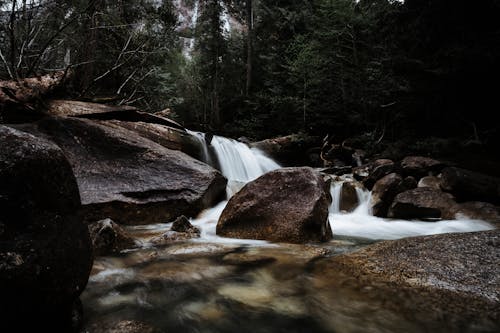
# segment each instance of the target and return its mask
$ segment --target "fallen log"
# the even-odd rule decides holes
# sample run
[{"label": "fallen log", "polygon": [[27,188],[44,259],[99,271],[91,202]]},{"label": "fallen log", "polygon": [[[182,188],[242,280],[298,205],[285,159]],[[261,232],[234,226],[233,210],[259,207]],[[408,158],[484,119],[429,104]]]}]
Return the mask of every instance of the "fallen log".
[{"label": "fallen log", "polygon": [[43,97],[49,94],[62,85],[70,75],[70,71],[58,71],[52,73],[37,77],[26,78],[17,80],[10,80],[0,81],[0,121],[9,121],[14,122],[23,121],[38,116],[37,104],[40,103]]},{"label": "fallen log", "polygon": [[40,98],[45,95],[51,92],[65,81],[69,73],[68,71],[59,71],[38,77],[16,80],[0,81],[0,105],[3,105],[11,103],[18,104],[24,104]]}]

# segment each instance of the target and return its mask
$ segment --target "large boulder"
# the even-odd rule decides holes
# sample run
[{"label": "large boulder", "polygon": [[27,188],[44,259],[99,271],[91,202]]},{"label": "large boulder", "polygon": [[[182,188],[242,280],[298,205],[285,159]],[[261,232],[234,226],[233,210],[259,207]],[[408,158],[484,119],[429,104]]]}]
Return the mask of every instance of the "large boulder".
[{"label": "large boulder", "polygon": [[130,122],[143,122],[163,125],[185,131],[184,127],[178,123],[168,118],[154,114],[143,112],[134,107],[125,105],[119,106],[112,106],[103,104],[69,100],[49,100],[46,104],[47,106],[44,112],[53,116],[63,116],[80,117],[93,119],[110,120],[118,120]]},{"label": "large boulder", "polygon": [[281,164],[291,166],[302,165],[321,166],[319,159],[313,156],[314,155],[314,148],[318,146],[320,140],[318,137],[314,137],[298,134],[293,134],[287,136],[269,139],[252,143],[249,146],[257,148]]},{"label": "large boulder", "polygon": [[410,190],[417,186],[415,179],[413,177],[409,176],[403,179],[398,173],[392,173],[383,177],[376,182],[372,190],[372,197],[371,202],[373,215],[386,218],[388,210],[396,195],[402,192]]},{"label": "large boulder", "polygon": [[440,184],[440,180],[438,177],[434,176],[426,176],[422,178],[421,178],[418,183],[418,187],[425,187],[432,188],[436,190],[440,190],[441,188]]},{"label": "large boulder", "polygon": [[418,156],[409,156],[404,158],[401,162],[401,166],[402,172],[406,175],[412,176],[418,179],[419,178],[432,174],[437,175],[444,166],[442,162],[428,157]]},{"label": "large boulder", "polygon": [[451,193],[461,201],[483,201],[495,203],[500,203],[500,179],[498,178],[472,171],[455,167],[448,167],[443,170],[440,176],[441,178],[441,187],[442,189]]},{"label": "large boulder", "polygon": [[388,217],[406,219],[433,219],[437,218],[450,219],[454,219],[454,212],[456,204],[452,195],[427,187],[423,187],[421,188],[417,188],[400,193],[395,197],[388,213]]},{"label": "large boulder", "polygon": [[362,181],[367,189],[371,190],[376,182],[383,177],[395,171],[396,165],[392,160],[386,159],[378,159],[371,163],[368,168],[369,175]]},{"label": "large boulder", "polygon": [[390,174],[385,176],[376,182],[372,190],[372,211],[375,216],[384,217],[387,215],[387,211],[392,202],[394,198],[399,192],[400,184],[402,180],[403,180],[401,176],[395,173]]},{"label": "large boulder", "polygon": [[345,274],[349,279],[350,284],[344,283],[343,288],[351,286],[354,290],[361,291],[364,298],[375,296],[383,307],[391,308],[409,315],[417,315],[426,322],[437,321],[454,325],[448,331],[473,331],[498,332],[500,328],[500,309],[499,305],[500,293],[500,230],[470,233],[459,233],[407,238],[395,241],[380,242],[353,253],[329,258],[318,262],[314,271],[324,281],[330,281],[330,285],[341,279],[340,274]]},{"label": "large boulder", "polygon": [[182,125],[168,118],[156,114],[152,114],[140,111],[134,107],[128,106],[113,106],[102,104],[70,100],[48,100],[45,113],[54,116],[74,117],[85,118],[100,120],[106,120],[106,125],[112,127],[120,126],[130,130],[169,149],[180,150],[195,158],[206,162],[205,149],[205,143],[189,133]]},{"label": "large boulder", "polygon": [[310,168],[304,167],[300,168],[283,168],[268,173],[248,184],[230,199],[217,224],[217,234],[225,237],[268,240],[278,242],[303,243],[313,241],[325,241],[331,239],[332,235],[328,220],[328,210],[331,200],[329,192],[329,185],[319,173]]},{"label": "large boulder", "polygon": [[92,249],[87,228],[79,214],[80,198],[77,184],[70,165],[61,150],[52,143],[12,128],[0,125],[0,227],[0,311],[1,315],[0,330],[7,332],[9,327],[15,327],[20,332],[25,325],[36,323],[39,329],[70,331],[72,312],[80,294],[86,286],[92,265]]},{"label": "large boulder", "polygon": [[169,149],[181,151],[192,157],[201,161],[206,162],[210,157],[205,155],[209,153],[205,142],[183,130],[161,124],[139,121],[135,122],[116,120],[109,120],[102,123],[111,128],[124,128],[133,132],[143,137],[161,145]]},{"label": "large boulder", "polygon": [[108,126],[103,122],[72,118],[47,118],[36,123],[22,126],[25,130],[45,136],[59,145],[70,162],[77,180],[86,218],[91,221],[109,218],[120,224],[146,224],[164,222],[180,215],[194,216],[204,209],[211,206],[225,194],[226,179],[217,171],[204,163],[198,161],[179,151],[170,150],[131,131],[119,126]]}]

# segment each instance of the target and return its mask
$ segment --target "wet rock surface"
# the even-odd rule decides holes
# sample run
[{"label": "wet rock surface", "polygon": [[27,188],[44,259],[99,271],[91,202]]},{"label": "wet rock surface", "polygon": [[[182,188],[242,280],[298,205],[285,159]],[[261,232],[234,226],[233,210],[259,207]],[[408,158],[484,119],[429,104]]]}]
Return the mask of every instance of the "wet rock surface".
[{"label": "wet rock surface", "polygon": [[393,218],[412,219],[424,219],[433,218],[454,219],[454,209],[456,205],[452,195],[426,187],[422,187],[400,193],[394,199],[393,203],[389,209],[388,216]]},{"label": "wet rock surface", "polygon": [[217,224],[217,234],[225,237],[269,240],[279,242],[302,243],[312,241],[324,241],[332,238],[328,220],[328,210],[331,200],[329,192],[329,182],[325,182],[322,176],[311,168],[284,168],[267,173],[244,187],[230,199]]},{"label": "wet rock surface", "polygon": [[418,187],[426,187],[431,188],[437,190],[441,190],[440,184],[440,180],[438,177],[434,176],[426,176],[422,178],[421,178],[418,183]]},{"label": "wet rock surface", "polygon": [[80,208],[80,197],[76,181],[69,164],[62,151],[52,143],[24,132],[0,125],[0,212],[0,312],[2,316],[0,323],[0,331],[12,326],[22,331],[25,325],[29,326],[36,322],[39,328],[63,329],[70,332],[72,324],[71,319],[73,307],[78,301],[78,297],[86,286],[92,264],[92,249],[87,228],[78,212]]},{"label": "wet rock surface", "polygon": [[379,290],[386,296],[383,302],[390,307],[406,307],[408,311],[422,313],[428,322],[445,317],[452,322],[455,329],[474,326],[478,329],[493,332],[499,328],[500,318],[500,229],[486,232],[451,234],[417,237],[378,243],[357,252],[328,259],[316,268],[318,272],[334,275],[341,271],[353,277],[360,286]]},{"label": "wet rock surface", "polygon": [[383,177],[395,171],[396,164],[391,160],[387,159],[379,159],[368,165],[368,176],[362,181],[367,189],[371,190],[376,182]]},{"label": "wet rock surface", "polygon": [[387,211],[393,200],[395,196],[399,193],[400,189],[400,184],[402,180],[401,176],[395,173],[390,174],[385,176],[376,182],[373,188],[372,193],[372,208],[374,216],[382,216],[382,217],[387,215]]},{"label": "wet rock surface", "polygon": [[64,152],[70,162],[78,183],[81,198],[87,220],[94,221],[107,217],[120,224],[145,224],[163,222],[182,214],[193,216],[203,209],[209,207],[224,195],[226,180],[219,172],[179,151],[171,150],[142,137],[133,132],[118,126],[111,128],[104,123],[85,119],[67,118],[48,118],[36,123],[22,126],[25,130],[45,136],[57,144]]},{"label": "wet rock surface", "polygon": [[437,175],[441,169],[445,166],[442,162],[428,157],[418,156],[409,156],[404,158],[401,162],[401,166],[402,172],[406,175],[412,176],[416,178],[420,178],[432,174]]},{"label": "wet rock surface", "polygon": [[201,231],[198,227],[193,226],[186,217],[183,215],[173,221],[172,228],[171,226],[170,230],[159,236],[152,238],[150,242],[156,245],[163,244],[167,244],[174,241],[181,241],[200,237]]},{"label": "wet rock surface", "polygon": [[473,219],[481,220],[497,224],[497,227],[500,226],[500,207],[494,205],[489,203],[481,202],[467,202],[459,204],[456,208],[455,213],[458,216],[462,216]]},{"label": "wet rock surface", "polygon": [[361,184],[357,184],[354,182],[344,182],[341,189],[340,194],[340,202],[339,207],[341,211],[350,212],[354,210],[359,204],[359,202],[356,190],[356,186],[362,186]]},{"label": "wet rock surface", "polygon": [[191,135],[184,130],[177,128],[164,125],[165,124],[150,123],[143,121],[132,122],[128,121],[112,120],[105,121],[106,126],[112,127],[119,127],[124,128],[133,132],[140,136],[159,144],[169,149],[182,151],[190,156],[199,160],[204,160],[203,152],[199,142]]},{"label": "wet rock surface", "polygon": [[118,253],[123,250],[135,247],[136,243],[132,237],[117,224],[110,219],[106,219],[89,224],[89,230],[92,241],[94,251],[94,255],[98,256],[107,255]]}]

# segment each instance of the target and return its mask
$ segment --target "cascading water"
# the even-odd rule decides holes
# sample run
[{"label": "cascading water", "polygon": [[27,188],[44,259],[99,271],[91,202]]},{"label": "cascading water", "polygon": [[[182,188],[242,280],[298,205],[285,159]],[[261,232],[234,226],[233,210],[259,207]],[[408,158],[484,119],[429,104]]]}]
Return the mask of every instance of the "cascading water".
[{"label": "cascading water", "polygon": [[205,135],[204,133],[191,131],[190,130],[186,130],[188,134],[190,134],[193,138],[197,140],[199,145],[201,148],[201,157],[204,162],[210,165],[213,165],[208,149],[206,142]]},{"label": "cascading water", "polygon": [[[217,164],[220,168],[221,172],[228,180],[228,184],[226,190],[228,199],[241,189],[245,184],[257,178],[267,172],[280,168],[280,165],[268,157],[257,148],[250,148],[245,144],[238,141],[214,135],[210,142],[211,147],[217,160]],[[265,243],[261,241],[232,239],[223,238],[216,236],[216,228],[217,222],[228,201],[226,200],[203,212],[195,219],[190,221],[201,229],[201,241],[222,242],[227,243],[231,242],[238,243],[251,243],[255,245]],[[204,133],[188,131],[201,143],[203,153],[205,157],[205,162],[214,166],[211,160],[207,141]]]},{"label": "cascading water", "polygon": [[373,216],[371,210],[371,192],[355,186],[359,204],[355,210],[349,213],[341,212],[339,208],[341,199],[341,190],[343,182],[333,182],[331,186],[332,205],[330,206],[329,219],[334,235],[341,236],[359,237],[373,239],[397,239],[405,237],[455,232],[465,232],[489,230],[494,228],[487,222],[462,218],[457,220],[446,220],[435,222],[412,221],[385,219]]},{"label": "cascading water", "polygon": [[246,182],[252,181],[267,172],[281,167],[275,162],[266,156],[259,150],[255,148],[250,148],[246,145],[240,142],[222,137],[214,136],[211,142],[217,157],[222,173],[229,181]]},{"label": "cascading water", "polygon": [[332,200],[329,210],[331,214],[339,214],[340,212],[341,192],[343,184],[343,182],[341,181],[335,181],[337,182],[332,182],[331,189],[330,187],[330,192]]}]

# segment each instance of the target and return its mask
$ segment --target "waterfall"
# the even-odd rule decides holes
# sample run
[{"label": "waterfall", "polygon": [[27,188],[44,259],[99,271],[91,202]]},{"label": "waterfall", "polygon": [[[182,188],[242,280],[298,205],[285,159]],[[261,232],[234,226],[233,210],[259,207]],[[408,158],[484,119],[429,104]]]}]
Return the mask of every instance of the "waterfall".
[{"label": "waterfall", "polygon": [[[359,186],[355,186],[356,193],[358,200],[358,206],[351,212],[340,212],[342,187],[345,182],[353,180],[348,176],[331,183],[330,191],[332,202],[329,208],[329,220],[335,236],[359,237],[378,240],[383,239],[397,239],[405,237],[454,232],[464,232],[489,230],[493,228],[488,222],[467,219],[449,220],[430,222],[386,219],[373,216],[371,209],[371,192]],[[214,136],[208,144],[204,133],[188,131],[200,144],[204,161],[219,168],[224,176],[228,179],[227,194],[228,200],[247,183],[270,171],[281,167],[261,151],[234,140],[218,136]],[[234,239],[223,238],[216,235],[216,227],[218,220],[228,201],[226,200],[203,212],[191,222],[201,229],[201,238],[193,241],[208,242],[250,244],[254,245],[269,244],[263,241]]]},{"label": "waterfall", "polygon": [[264,241],[233,239],[223,238],[216,235],[216,228],[217,222],[225,207],[229,199],[247,183],[257,178],[267,172],[280,168],[280,165],[267,156],[257,148],[251,148],[245,144],[235,140],[219,136],[214,136],[208,144],[204,133],[187,131],[200,143],[205,162],[215,167],[211,160],[209,148],[211,148],[217,160],[217,165],[222,173],[228,180],[226,191],[228,200],[221,202],[215,206],[202,212],[197,218],[191,221],[192,224],[198,226],[201,231],[201,236],[200,241],[204,241],[228,243],[240,243],[258,245],[268,243]]},{"label": "waterfall", "polygon": [[215,152],[223,175],[230,181],[244,182],[245,183],[255,179],[267,172],[281,167],[275,162],[266,156],[259,150],[255,148],[249,148],[246,144],[230,139],[218,136],[214,136],[211,142]]}]

